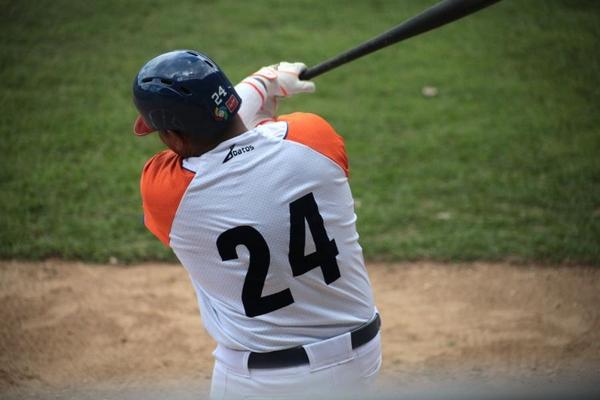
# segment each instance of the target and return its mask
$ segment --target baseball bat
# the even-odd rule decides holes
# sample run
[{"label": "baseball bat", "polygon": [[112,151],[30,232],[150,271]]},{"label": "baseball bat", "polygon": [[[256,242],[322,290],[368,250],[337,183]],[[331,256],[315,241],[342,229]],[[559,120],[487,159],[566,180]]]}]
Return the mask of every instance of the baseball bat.
[{"label": "baseball bat", "polygon": [[466,16],[488,6],[489,6],[501,0],[443,0],[414,17],[407,20],[392,29],[381,34],[343,53],[307,69],[300,74],[300,79],[307,80],[311,79],[346,63],[396,43],[436,28]]}]

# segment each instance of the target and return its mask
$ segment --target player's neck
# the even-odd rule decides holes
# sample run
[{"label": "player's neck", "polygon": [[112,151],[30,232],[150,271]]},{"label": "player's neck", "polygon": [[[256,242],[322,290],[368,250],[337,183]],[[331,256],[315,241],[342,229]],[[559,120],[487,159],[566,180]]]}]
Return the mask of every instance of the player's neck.
[{"label": "player's neck", "polygon": [[240,115],[235,115],[231,125],[224,133],[219,143],[240,135],[248,131],[248,129],[243,122],[239,116]]},{"label": "player's neck", "polygon": [[213,149],[223,142],[230,139],[240,135],[248,131],[248,130],[239,116],[235,115],[231,125],[226,129],[221,137],[220,137],[218,142],[215,142],[205,146],[200,146],[195,149],[195,156],[198,156],[207,152]]},{"label": "player's neck", "polygon": [[224,132],[217,142],[203,143],[192,143],[188,141],[185,141],[181,143],[180,147],[173,146],[166,142],[168,146],[182,157],[184,158],[201,156],[203,154],[215,148],[222,142],[243,134],[248,130],[238,115],[235,115],[231,125]]}]

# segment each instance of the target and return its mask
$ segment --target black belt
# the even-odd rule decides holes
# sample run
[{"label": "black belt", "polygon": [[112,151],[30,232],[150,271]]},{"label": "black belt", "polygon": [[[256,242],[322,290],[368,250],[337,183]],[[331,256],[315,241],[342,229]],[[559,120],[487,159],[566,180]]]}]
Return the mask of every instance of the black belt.
[{"label": "black belt", "polygon": [[[284,368],[287,367],[297,366],[309,363],[309,358],[303,346],[277,351],[262,353],[251,352],[248,359],[248,368],[253,369]],[[370,322],[351,332],[351,341],[353,350],[357,348],[373,339],[379,331],[381,323],[379,314],[376,314],[375,318]]]}]

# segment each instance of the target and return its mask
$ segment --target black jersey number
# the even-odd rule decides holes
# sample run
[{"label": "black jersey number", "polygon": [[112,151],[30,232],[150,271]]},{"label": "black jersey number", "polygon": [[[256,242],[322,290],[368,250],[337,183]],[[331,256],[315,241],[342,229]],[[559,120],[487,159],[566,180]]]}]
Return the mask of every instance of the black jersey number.
[{"label": "black jersey number", "polygon": [[270,252],[267,244],[263,237],[255,228],[248,226],[239,226],[228,230],[221,234],[217,240],[217,247],[223,261],[237,259],[236,245],[245,245],[250,253],[248,269],[242,291],[242,300],[245,310],[246,316],[253,317],[271,312],[293,303],[294,301],[290,290],[286,289],[263,297],[262,292],[267,274],[270,261]]},{"label": "black jersey number", "polygon": [[[294,276],[299,276],[315,268],[320,266],[322,271],[325,283],[329,285],[340,277],[340,273],[336,258],[339,253],[334,239],[330,240],[325,229],[323,219],[320,214],[313,194],[310,193],[290,203],[290,233],[289,260]],[[308,255],[304,255],[305,249],[305,219],[307,222],[315,245],[316,251]]]},{"label": "black jersey number", "polygon": [[[320,267],[326,284],[329,285],[340,277],[340,273],[336,258],[339,253],[334,239],[329,239],[313,193],[310,193],[290,203],[290,239],[288,259],[294,276],[299,276],[315,268]],[[294,300],[289,288],[266,296],[262,294],[270,263],[270,253],[268,245],[258,230],[249,226],[238,226],[222,233],[217,240],[217,247],[222,260],[226,261],[238,258],[236,247],[243,244],[249,251],[249,265],[242,291],[242,301],[247,317],[254,317],[274,311],[292,304]],[[305,256],[305,220],[307,223],[315,244],[315,252]]]}]

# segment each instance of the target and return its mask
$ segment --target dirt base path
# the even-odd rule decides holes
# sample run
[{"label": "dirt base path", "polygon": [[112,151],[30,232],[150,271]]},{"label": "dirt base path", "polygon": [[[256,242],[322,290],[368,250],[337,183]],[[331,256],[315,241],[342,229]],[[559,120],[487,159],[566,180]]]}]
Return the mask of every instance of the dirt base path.
[{"label": "dirt base path", "polygon": [[[553,380],[566,375],[600,377],[600,268],[519,266],[480,263],[461,265],[422,263],[403,263],[394,265],[370,264],[369,269],[383,323],[384,375],[403,384],[430,382],[438,379],[471,378],[486,381],[503,377],[525,379],[536,376]],[[213,342],[202,328],[193,291],[183,268],[171,265],[103,266],[48,261],[44,263],[0,262],[0,395],[41,393],[93,386],[117,387],[122,393],[126,388],[153,384],[168,387],[184,380],[202,387],[207,385],[211,374]]]}]

